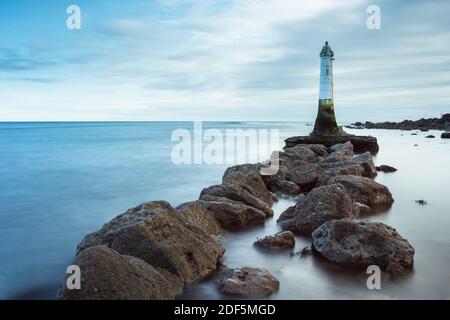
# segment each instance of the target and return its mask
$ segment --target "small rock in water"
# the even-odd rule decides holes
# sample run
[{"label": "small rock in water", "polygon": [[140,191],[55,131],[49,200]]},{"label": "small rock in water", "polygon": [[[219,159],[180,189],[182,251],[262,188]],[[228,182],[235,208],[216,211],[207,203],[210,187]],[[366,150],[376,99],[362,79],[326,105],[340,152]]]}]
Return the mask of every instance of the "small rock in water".
[{"label": "small rock in water", "polygon": [[304,257],[312,254],[312,248],[307,246],[308,247],[305,247],[299,252],[301,257]]},{"label": "small rock in water", "polygon": [[441,134],[441,138],[444,139],[450,139],[450,132],[444,132]]},{"label": "small rock in water", "polygon": [[418,146],[418,144],[414,144],[414,146]]},{"label": "small rock in water", "polygon": [[429,135],[425,136],[425,138],[435,138],[435,136],[433,135]]},{"label": "small rock in water", "polygon": [[377,165],[376,170],[379,171],[387,173],[393,172],[397,171],[397,169],[391,166],[387,165],[380,165],[382,166],[378,166]]},{"label": "small rock in water", "polygon": [[224,270],[219,280],[219,290],[224,293],[250,297],[259,297],[268,296],[277,291],[278,291],[280,283],[270,272],[265,269],[250,267],[244,267],[240,268],[232,269],[229,268]]},{"label": "small rock in water", "polygon": [[428,204],[426,200],[415,200],[415,203],[421,205],[427,205]]},{"label": "small rock in water", "polygon": [[254,243],[255,246],[267,249],[284,249],[293,248],[295,245],[295,241],[294,234],[290,231],[284,231],[278,233],[274,235],[270,235],[258,240]]},{"label": "small rock in water", "polygon": [[417,133],[411,133],[411,135],[417,135]]}]

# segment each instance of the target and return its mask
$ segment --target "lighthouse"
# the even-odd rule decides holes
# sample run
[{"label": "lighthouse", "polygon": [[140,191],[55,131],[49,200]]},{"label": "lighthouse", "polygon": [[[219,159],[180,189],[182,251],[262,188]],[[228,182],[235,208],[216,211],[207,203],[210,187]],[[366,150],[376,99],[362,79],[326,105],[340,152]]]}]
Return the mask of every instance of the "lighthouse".
[{"label": "lighthouse", "polygon": [[321,62],[320,65],[320,85],[318,107],[318,112],[314,129],[311,135],[316,136],[335,136],[340,135],[336,120],[334,111],[333,90],[333,69],[334,53],[327,40],[320,53]]}]

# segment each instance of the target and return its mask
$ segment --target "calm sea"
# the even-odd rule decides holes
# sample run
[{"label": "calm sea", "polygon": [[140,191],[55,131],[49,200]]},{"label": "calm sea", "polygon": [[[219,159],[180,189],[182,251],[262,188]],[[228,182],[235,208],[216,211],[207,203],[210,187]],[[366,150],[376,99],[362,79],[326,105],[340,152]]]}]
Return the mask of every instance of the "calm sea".
[{"label": "calm sea", "polygon": [[[86,233],[92,232],[121,212],[144,201],[165,199],[175,206],[197,198],[202,188],[219,182],[227,165],[174,165],[171,160],[171,151],[175,143],[170,140],[173,130],[181,128],[192,130],[192,122],[82,122],[40,123],[0,123],[0,299],[27,298],[53,299],[64,278],[65,269],[74,257],[76,245]],[[395,174],[379,174],[377,181],[386,184],[393,194],[395,202],[390,211],[366,218],[391,224],[416,247],[416,260],[413,274],[400,279],[383,278],[381,290],[371,291],[366,288],[367,275],[332,265],[315,256],[300,258],[287,253],[269,254],[255,250],[251,244],[257,238],[277,231],[276,218],[291,202],[284,199],[275,205],[276,215],[263,226],[235,234],[225,239],[226,251],[224,262],[230,266],[252,265],[268,268],[281,282],[280,291],[271,298],[297,299],[408,298],[450,298],[450,194],[448,189],[450,178],[450,140],[423,138],[430,133],[440,137],[438,132],[421,132],[413,136],[410,132],[379,130],[360,130],[353,133],[374,135],[379,139],[380,151],[375,160],[377,164],[390,164],[400,169]],[[307,134],[312,128],[305,123],[253,122],[206,122],[203,127],[223,130],[231,128],[274,128],[280,130],[280,140],[289,136]],[[223,298],[216,290],[213,278],[187,289],[181,298],[203,299]],[[309,239],[297,238],[296,251],[311,243]],[[420,206],[414,200],[426,200],[428,205]]]}]

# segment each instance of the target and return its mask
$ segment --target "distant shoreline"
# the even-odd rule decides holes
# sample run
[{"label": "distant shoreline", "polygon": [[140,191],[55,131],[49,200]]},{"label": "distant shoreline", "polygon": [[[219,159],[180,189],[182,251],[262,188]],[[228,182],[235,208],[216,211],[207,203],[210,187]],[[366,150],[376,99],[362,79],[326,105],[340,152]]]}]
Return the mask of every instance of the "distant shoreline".
[{"label": "distant shoreline", "polygon": [[439,118],[423,118],[415,121],[411,120],[404,120],[401,122],[392,122],[388,121],[375,123],[374,122],[366,121],[365,123],[357,122],[345,127],[353,129],[386,129],[409,130],[420,130],[424,131],[433,130],[450,131],[450,113],[446,113]]}]

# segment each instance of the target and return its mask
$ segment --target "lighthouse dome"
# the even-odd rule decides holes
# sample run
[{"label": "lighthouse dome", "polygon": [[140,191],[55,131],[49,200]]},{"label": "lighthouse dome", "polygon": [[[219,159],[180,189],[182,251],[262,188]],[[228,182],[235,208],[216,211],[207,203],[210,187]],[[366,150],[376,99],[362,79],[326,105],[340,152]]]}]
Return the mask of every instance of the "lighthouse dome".
[{"label": "lighthouse dome", "polygon": [[334,53],[330,46],[329,47],[328,41],[326,41],[324,46],[323,46],[321,51],[320,53],[320,57],[334,57]]}]

